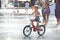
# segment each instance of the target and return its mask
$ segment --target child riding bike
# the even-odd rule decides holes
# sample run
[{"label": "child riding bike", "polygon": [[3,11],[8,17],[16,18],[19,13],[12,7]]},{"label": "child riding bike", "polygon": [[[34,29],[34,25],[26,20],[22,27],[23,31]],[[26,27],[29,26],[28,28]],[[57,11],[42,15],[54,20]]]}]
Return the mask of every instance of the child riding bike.
[{"label": "child riding bike", "polygon": [[39,22],[40,18],[39,17],[41,16],[39,11],[38,10],[39,6],[38,5],[34,5],[33,7],[34,11],[32,14],[33,15],[35,15],[35,21]]},{"label": "child riding bike", "polygon": [[[33,6],[34,12],[31,14],[35,16],[35,18],[36,19],[32,20],[32,24],[33,26],[33,21],[36,21],[37,22],[37,26],[39,26],[40,16],[41,16],[39,11],[38,10],[39,6],[37,5],[35,5]],[[37,30],[37,27],[33,27],[36,28]]]},{"label": "child riding bike", "polygon": [[38,10],[38,5],[34,5],[33,8],[34,6],[34,12],[33,11],[32,16],[34,13],[35,18],[34,20],[34,18],[29,20],[32,22],[30,24],[25,26],[23,30],[23,32],[24,36],[28,37],[30,35],[32,31],[32,28],[35,33],[37,30],[38,35],[43,36],[43,35],[45,32],[45,25],[38,24],[41,23],[40,20],[40,16],[41,16]]}]

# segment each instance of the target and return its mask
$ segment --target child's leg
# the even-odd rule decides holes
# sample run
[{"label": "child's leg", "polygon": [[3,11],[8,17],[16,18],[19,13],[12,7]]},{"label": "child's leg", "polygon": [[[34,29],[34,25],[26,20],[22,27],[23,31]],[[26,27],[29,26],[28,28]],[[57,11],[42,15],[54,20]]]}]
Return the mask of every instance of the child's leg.
[{"label": "child's leg", "polygon": [[28,13],[28,8],[25,8],[25,13]]},{"label": "child's leg", "polygon": [[47,25],[49,18],[50,12],[50,8],[48,6],[46,9],[46,25]]},{"label": "child's leg", "polygon": [[39,22],[40,18],[35,18],[35,19],[37,22],[37,27],[39,27]]},{"label": "child's leg", "polygon": [[19,13],[19,7],[17,7],[17,13]]},{"label": "child's leg", "polygon": [[46,14],[43,14],[43,23],[47,22],[46,21]]},{"label": "child's leg", "polygon": [[15,6],[13,9],[13,16],[16,12],[15,11]]},{"label": "child's leg", "polygon": [[49,13],[46,13],[46,25],[47,25],[49,18]]},{"label": "child's leg", "polygon": [[46,13],[44,8],[42,11],[43,21],[43,23],[46,23]]},{"label": "child's leg", "polygon": [[58,19],[57,17],[57,25],[59,25],[60,21],[59,17]]},{"label": "child's leg", "polygon": [[60,24],[60,17],[59,19],[59,26]]},{"label": "child's leg", "polygon": [[34,26],[33,23],[33,21],[36,21],[34,20],[31,20],[32,24],[32,26]]}]

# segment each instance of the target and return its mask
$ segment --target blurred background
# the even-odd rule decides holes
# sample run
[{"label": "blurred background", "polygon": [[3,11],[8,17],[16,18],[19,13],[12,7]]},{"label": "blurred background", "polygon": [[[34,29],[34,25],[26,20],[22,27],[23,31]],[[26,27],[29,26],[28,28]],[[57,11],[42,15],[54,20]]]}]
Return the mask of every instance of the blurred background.
[{"label": "blurred background", "polygon": [[[31,35],[30,36],[26,38],[23,34],[23,29],[26,25],[30,24],[30,19],[28,18],[32,16],[28,15],[32,13],[31,2],[33,1],[33,3],[37,0],[18,0],[19,5],[18,3],[19,7],[18,10],[19,8],[19,15],[17,12],[16,14],[13,12],[14,6],[13,2],[14,4],[14,0],[0,0],[0,40],[60,40],[60,26],[57,26],[56,25],[56,18],[54,14],[55,14],[55,0],[48,0],[50,1],[50,5],[52,6],[48,6],[50,7],[50,11],[52,11],[50,13],[48,25],[46,27],[46,33],[42,36],[37,35],[37,31],[36,33],[32,31]],[[29,4],[29,8],[28,13],[25,13],[25,2],[28,1],[30,5]],[[41,10],[43,9],[39,8],[39,12],[42,14]],[[42,16],[41,19],[42,21]],[[52,3],[53,5],[51,5]],[[56,28],[58,27],[58,29]],[[15,10],[16,12],[16,9]]]}]

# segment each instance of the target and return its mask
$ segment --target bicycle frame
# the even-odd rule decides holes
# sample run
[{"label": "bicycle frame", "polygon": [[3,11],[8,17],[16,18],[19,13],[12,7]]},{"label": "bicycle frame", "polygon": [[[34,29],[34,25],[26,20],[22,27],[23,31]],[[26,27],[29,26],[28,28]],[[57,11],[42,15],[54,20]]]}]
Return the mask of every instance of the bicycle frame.
[{"label": "bicycle frame", "polygon": [[39,23],[41,22],[37,22],[35,19],[35,16],[33,14],[32,17],[34,19],[30,19],[31,16],[29,17],[30,21],[30,27],[34,29],[32,30],[35,30],[35,32],[38,28],[40,24]]},{"label": "bicycle frame", "polygon": [[32,30],[37,31],[39,25],[39,21],[38,23],[35,19],[33,20],[31,20],[31,24],[29,25],[34,29]]}]

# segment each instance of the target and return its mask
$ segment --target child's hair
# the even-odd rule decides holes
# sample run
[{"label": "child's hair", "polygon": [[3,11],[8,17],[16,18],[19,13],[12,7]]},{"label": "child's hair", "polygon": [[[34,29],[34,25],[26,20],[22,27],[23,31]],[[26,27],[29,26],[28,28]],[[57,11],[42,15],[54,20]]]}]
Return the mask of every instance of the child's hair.
[{"label": "child's hair", "polygon": [[39,8],[39,6],[37,5],[32,6],[35,8]]}]

